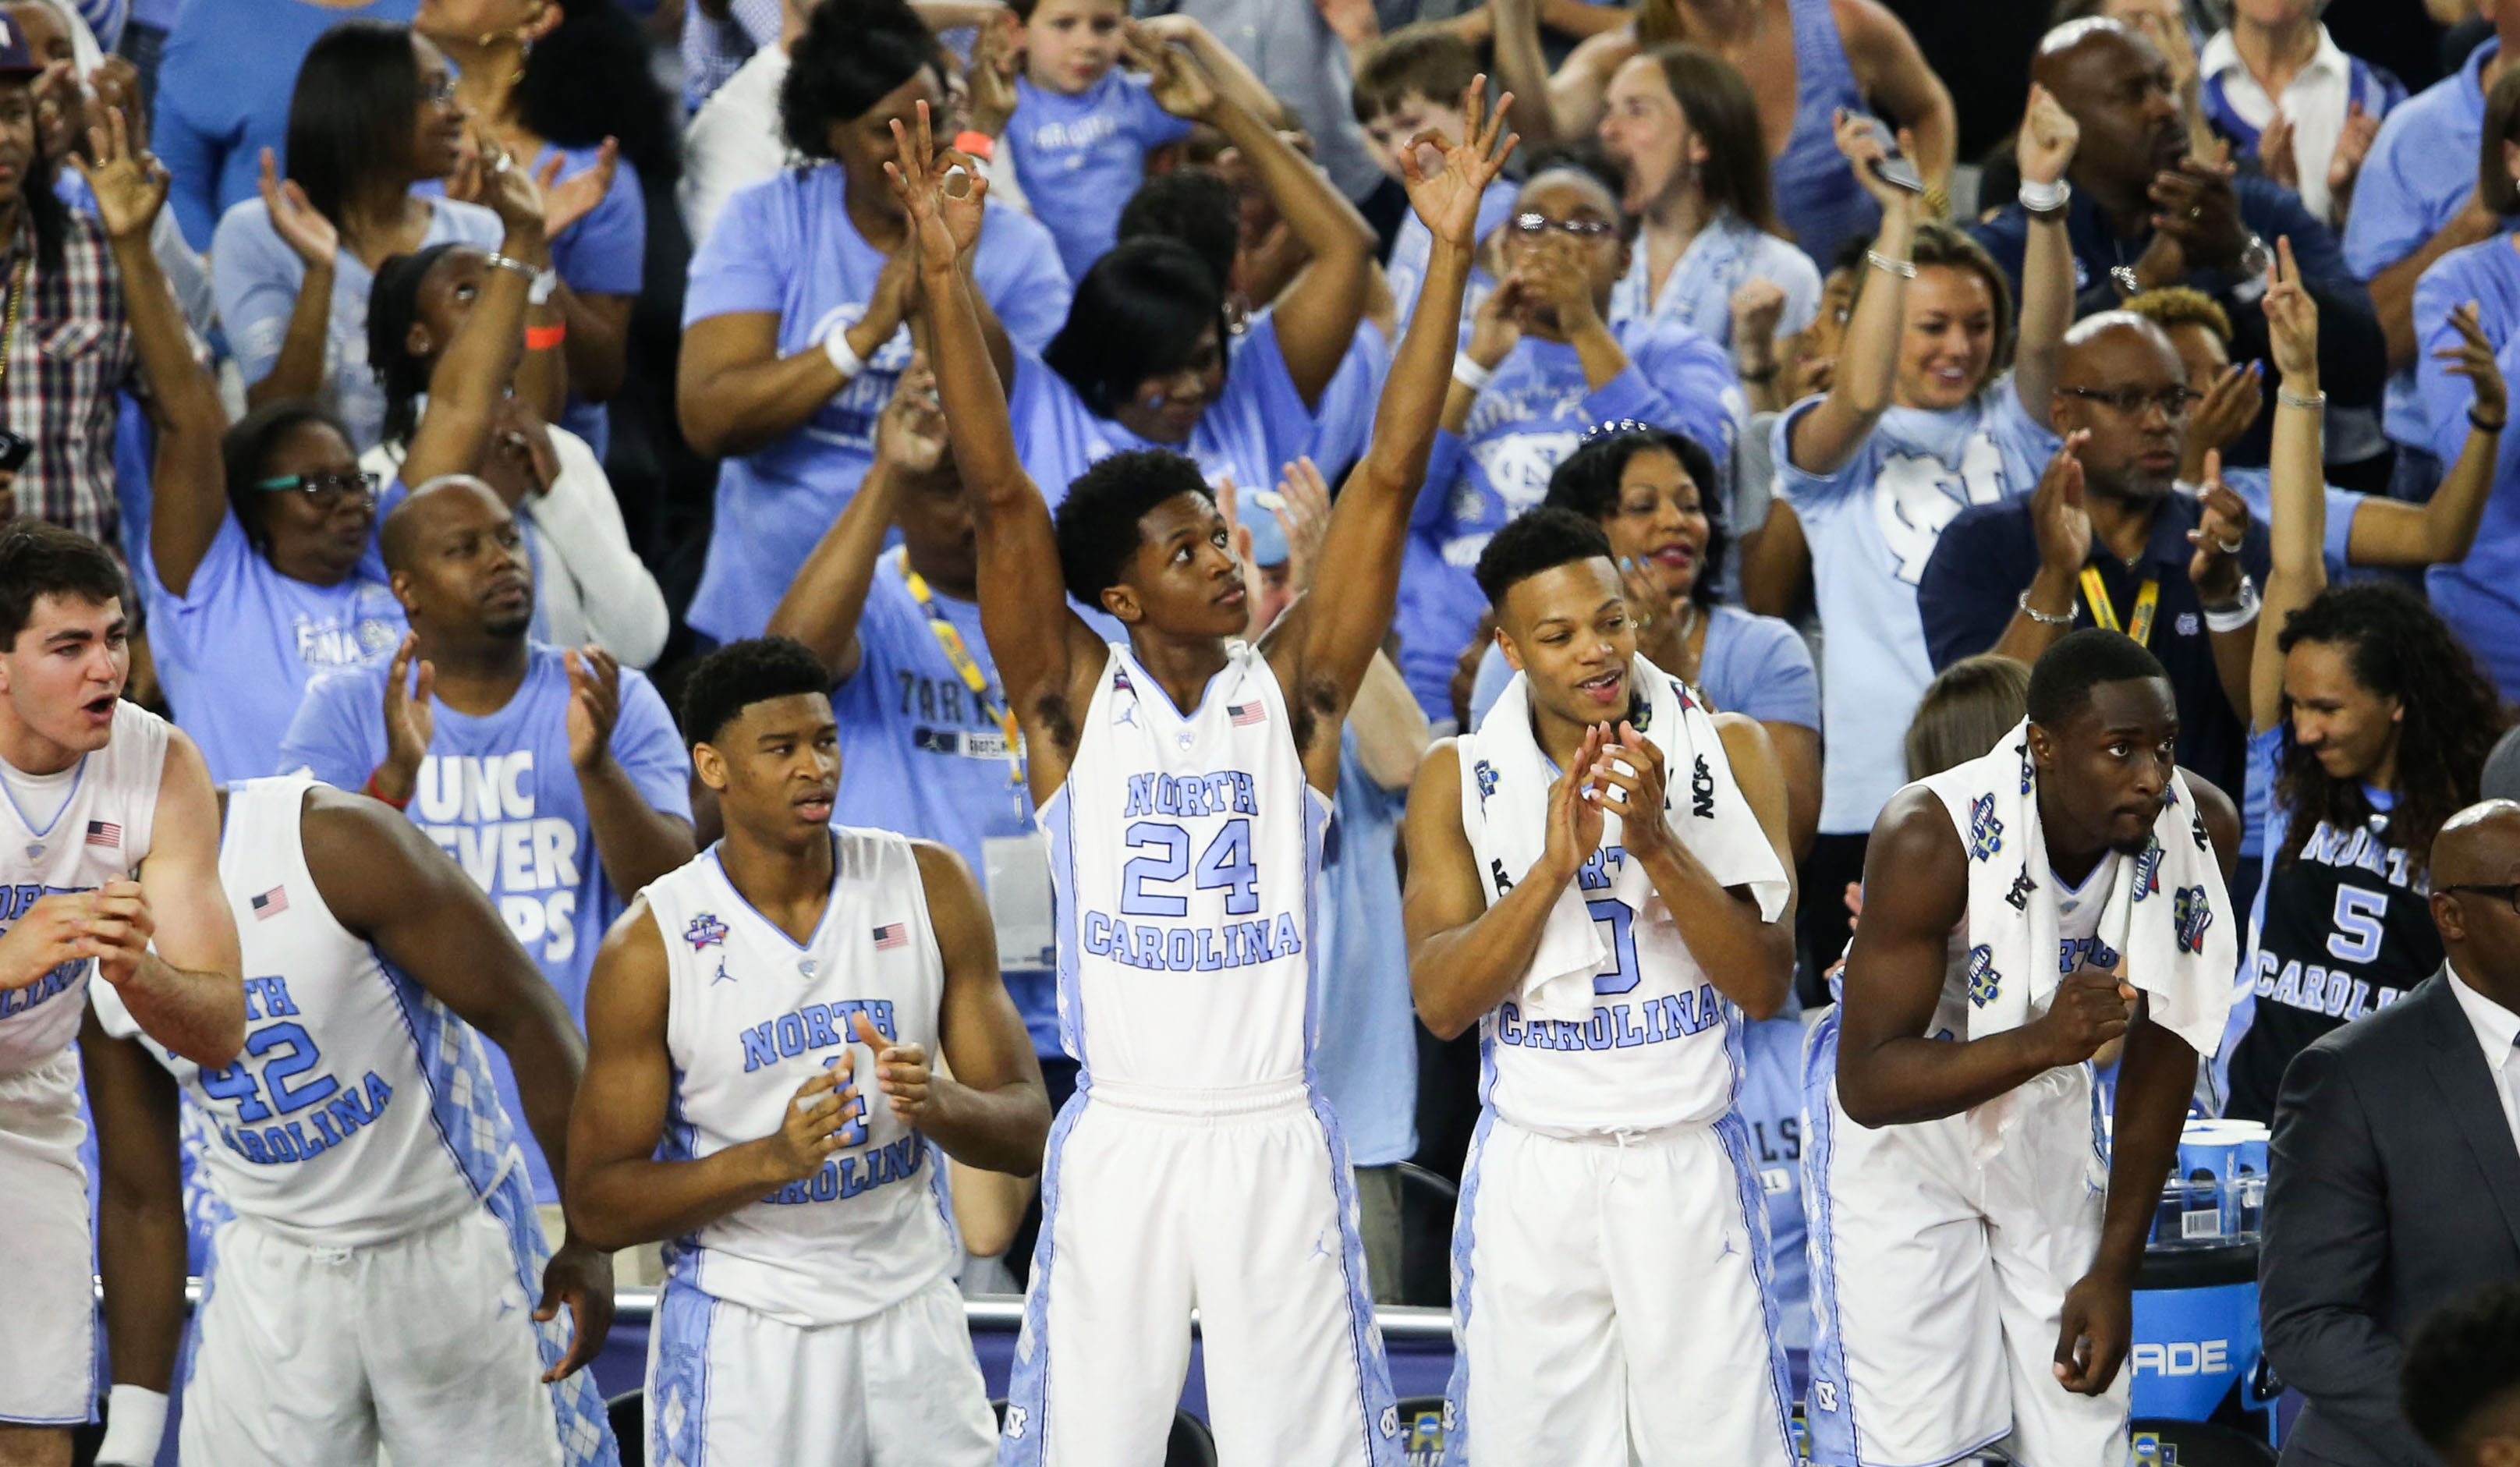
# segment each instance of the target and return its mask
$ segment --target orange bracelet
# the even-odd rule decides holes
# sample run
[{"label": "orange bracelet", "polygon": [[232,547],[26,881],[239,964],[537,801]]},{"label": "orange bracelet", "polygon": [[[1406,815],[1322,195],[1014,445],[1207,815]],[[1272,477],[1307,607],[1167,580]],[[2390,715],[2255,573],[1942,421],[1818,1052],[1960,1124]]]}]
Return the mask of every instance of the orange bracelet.
[{"label": "orange bracelet", "polygon": [[525,347],[530,351],[543,351],[557,348],[563,344],[566,334],[565,321],[547,326],[526,328],[524,333]]},{"label": "orange bracelet", "polygon": [[362,788],[361,793],[384,803],[398,811],[407,809],[411,798],[395,799],[382,793],[377,782],[376,773],[373,771]]},{"label": "orange bracelet", "polygon": [[992,161],[997,140],[984,133],[968,129],[956,135],[952,142],[954,150],[967,154],[985,162]]}]

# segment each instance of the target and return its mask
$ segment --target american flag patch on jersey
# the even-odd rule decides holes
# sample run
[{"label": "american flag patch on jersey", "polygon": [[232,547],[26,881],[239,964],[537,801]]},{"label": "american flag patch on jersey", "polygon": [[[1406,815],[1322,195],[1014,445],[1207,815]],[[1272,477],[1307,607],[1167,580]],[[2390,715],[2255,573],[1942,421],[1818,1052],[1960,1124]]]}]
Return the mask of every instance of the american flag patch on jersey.
[{"label": "american flag patch on jersey", "polygon": [[117,823],[100,821],[91,821],[86,823],[85,844],[118,850],[121,834],[121,826]]},{"label": "american flag patch on jersey", "polygon": [[1266,719],[1265,706],[1257,700],[1247,703],[1227,705],[1231,726],[1245,727],[1264,723]]},{"label": "american flag patch on jersey", "polygon": [[895,922],[881,925],[873,929],[874,945],[878,951],[905,947],[908,941],[906,923]]},{"label": "american flag patch on jersey", "polygon": [[287,911],[289,907],[284,886],[277,886],[267,892],[253,896],[250,900],[250,908],[257,919],[267,919]]}]

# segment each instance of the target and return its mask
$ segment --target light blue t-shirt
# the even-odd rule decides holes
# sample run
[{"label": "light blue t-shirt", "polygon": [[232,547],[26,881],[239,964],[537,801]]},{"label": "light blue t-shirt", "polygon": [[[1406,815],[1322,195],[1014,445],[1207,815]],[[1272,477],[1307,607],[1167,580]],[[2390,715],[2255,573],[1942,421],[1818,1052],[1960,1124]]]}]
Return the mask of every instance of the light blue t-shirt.
[{"label": "light blue t-shirt", "polygon": [[1614,324],[1637,316],[1687,326],[1728,347],[1732,344],[1732,295],[1745,283],[1763,279],[1782,289],[1786,302],[1776,332],[1779,335],[1801,332],[1817,317],[1822,285],[1819,269],[1797,245],[1761,230],[1728,211],[1701,231],[1673,265],[1658,295],[1647,298],[1647,254],[1642,246],[1635,249],[1629,270],[1614,289],[1608,317]]},{"label": "light blue t-shirt", "polygon": [[[1385,267],[1386,280],[1398,308],[1397,329],[1404,333],[1412,321],[1431,258],[1433,234],[1412,209],[1402,221]],[[1482,195],[1473,238],[1482,244],[1507,222],[1520,194],[1519,185],[1502,178],[1491,183]],[[1469,316],[1496,285],[1494,278],[1474,264],[1463,296],[1462,341],[1467,342]]]},{"label": "light blue t-shirt", "polygon": [[1362,320],[1336,372],[1322,393],[1304,453],[1313,459],[1335,492],[1341,487],[1339,476],[1363,457],[1370,443],[1381,392],[1391,367],[1393,349],[1374,323]]},{"label": "light blue t-shirt", "polygon": [[[872,466],[875,423],[914,350],[907,324],[869,359],[865,369],[799,427],[756,451],[722,463],[704,568],[687,617],[691,626],[723,643],[762,632],[780,597]],[[861,238],[846,214],[844,174],[836,163],[782,172],[736,192],[692,262],[683,325],[737,312],[779,315],[777,351],[784,358],[819,343],[833,328],[860,320],[886,258]],[[1066,317],[1070,290],[1046,229],[1019,210],[990,203],[973,262],[974,279],[1018,350],[1038,351],[1055,334]]]},{"label": "light blue t-shirt", "polygon": [[1416,1028],[1394,839],[1409,791],[1383,789],[1367,776],[1358,754],[1358,733],[1352,726],[1342,730],[1340,774],[1324,861],[1322,912],[1328,960],[1320,970],[1314,1066],[1357,1167],[1383,1166],[1408,1160],[1418,1150],[1414,1121],[1417,1098]]},{"label": "light blue t-shirt", "polygon": [[1478,556],[1498,529],[1544,499],[1552,470],[1577,448],[1584,429],[1606,421],[1638,420],[1696,440],[1718,463],[1728,461],[1744,404],[1725,351],[1712,340],[1684,327],[1632,320],[1612,328],[1630,359],[1628,368],[1594,391],[1573,346],[1525,336],[1504,358],[1473,405],[1462,435],[1438,431],[1414,516],[1396,615],[1403,674],[1431,720],[1451,720],[1449,681],[1487,602],[1472,574]]},{"label": "light blue t-shirt", "polygon": [[[311,678],[337,669],[373,666],[392,657],[407,629],[405,614],[384,579],[382,561],[372,551],[347,580],[329,588],[290,579],[253,549],[233,511],[227,513],[182,597],[161,584],[154,556],[140,551],[131,557],[148,601],[151,648],[177,724],[199,744],[214,784],[265,777],[274,771],[284,737]],[[364,769],[348,788],[365,782]]]},{"label": "light blue t-shirt", "polygon": [[[2498,237],[2444,254],[2420,279],[2414,295],[2419,389],[2433,434],[2431,448],[2448,463],[2455,462],[2469,430],[2466,414],[2475,397],[2468,378],[2450,373],[2434,353],[2460,343],[2447,317],[2454,305],[2477,301],[2480,325],[2507,380],[2520,379],[2520,247],[2512,237]],[[2506,432],[2499,443],[2494,480],[2471,551],[2461,561],[2434,565],[2427,573],[2427,589],[2436,610],[2458,632],[2488,670],[2505,698],[2520,697],[2520,434]]]},{"label": "light blue t-shirt", "polygon": [[[577,294],[638,296],[643,287],[646,244],[646,213],[639,174],[627,157],[618,159],[612,182],[603,200],[550,242],[551,263],[560,280]],[[584,400],[572,389],[560,423],[588,442],[600,461],[608,448],[608,414],[605,405]],[[560,177],[564,182],[596,164],[601,149],[546,146],[527,166],[538,171],[555,152],[563,159]],[[415,192],[442,195],[443,182],[433,180],[415,186]]]},{"label": "light blue t-shirt", "polygon": [[[936,637],[929,616],[910,591],[897,550],[880,556],[857,628],[861,664],[831,695],[840,738],[841,772],[832,817],[834,824],[887,829],[951,846],[986,885],[985,841],[1025,834],[1036,827],[1029,797],[997,713],[1007,707],[976,604],[929,590],[931,613],[956,630],[987,685],[986,700],[973,695]],[[1047,973],[1010,970],[1003,975],[1041,1055],[1059,1055],[1056,990]]]},{"label": "light blue t-shirt", "polygon": [[1028,201],[1057,242],[1058,255],[1069,280],[1076,281],[1116,243],[1120,212],[1145,181],[1147,153],[1187,136],[1192,124],[1164,111],[1151,97],[1149,79],[1114,67],[1082,94],[1069,95],[1039,88],[1027,76],[1016,79],[1017,105],[1006,123],[1005,138]]},{"label": "light blue t-shirt", "polygon": [[1965,508],[2028,494],[2059,445],[2057,434],[2023,408],[2007,376],[1961,409],[1941,413],[1892,406],[1851,460],[1834,474],[1820,477],[1793,467],[1788,450],[1791,424],[1822,399],[1810,397],[1778,418],[1772,442],[1779,494],[1797,511],[1811,551],[1822,636],[1824,729],[1823,794],[1819,830],[1833,834],[1868,834],[1888,797],[1907,781],[1903,743],[1911,716],[1933,676],[1916,590],[1944,527]]},{"label": "light blue t-shirt", "polygon": [[1787,1350],[1809,1351],[1813,1332],[1801,1168],[1805,1025],[1799,1016],[1782,1016],[1742,1023],[1742,1065],[1735,1105],[1749,1133],[1750,1158],[1767,1204],[1770,1232],[1770,1293],[1778,1309],[1778,1343]]},{"label": "light blue t-shirt", "polygon": [[[2348,268],[2364,281],[2416,252],[2456,216],[2476,188],[2485,105],[2481,70],[2498,52],[2498,41],[2489,35],[2459,69],[2392,111],[2383,121],[2357,181],[2341,243]],[[2400,443],[2430,449],[2435,436],[2414,370],[2410,367],[2392,376],[2383,403],[2386,435]],[[2421,339],[2443,326],[2443,312],[2427,310],[2419,297],[2415,307],[2415,333]]]},{"label": "light blue t-shirt", "polygon": [[[583,1026],[586,986],[600,940],[626,904],[605,874],[568,747],[567,717],[572,692],[561,649],[535,644],[523,682],[504,709],[478,718],[436,702],[432,741],[406,813],[487,892],[513,933]],[[276,766],[282,773],[304,769],[325,782],[349,791],[361,788],[387,751],[382,705],[386,668],[373,665],[315,678],[287,734]],[[612,754],[651,808],[690,821],[689,760],[662,699],[644,674],[625,668],[620,673],[619,713],[609,739]],[[557,1190],[535,1141],[519,1134],[540,1200],[557,1201]],[[510,1115],[525,1115],[504,1052],[491,1057]]]},{"label": "light blue t-shirt", "polygon": [[[1721,603],[1710,610],[1695,685],[1716,710],[1745,715],[1762,723],[1788,723],[1820,732],[1822,723],[1819,678],[1807,645],[1788,622]],[[1475,730],[1514,675],[1501,648],[1492,643],[1481,659],[1469,704],[1471,727]]]},{"label": "light blue t-shirt", "polygon": [[1207,409],[1186,444],[1160,444],[1138,436],[1115,420],[1098,417],[1063,378],[1028,350],[1019,349],[1009,404],[1013,432],[1027,471],[1054,510],[1064,499],[1068,486],[1097,461],[1122,451],[1168,448],[1192,458],[1212,485],[1228,473],[1242,492],[1275,487],[1284,466],[1309,449],[1315,431],[1315,412],[1305,405],[1289,375],[1278,338],[1274,317],[1263,314],[1232,345],[1225,388]]},{"label": "light blue t-shirt", "polygon": [[[231,208],[219,221],[211,253],[212,292],[233,352],[246,383],[260,382],[276,366],[305,273],[302,259],[274,230],[262,200],[252,197]],[[328,326],[325,370],[338,409],[360,453],[381,440],[386,403],[368,358],[367,320],[373,274],[356,255],[337,249],[332,307]],[[497,214],[480,205],[431,198],[431,216],[419,247],[445,243],[465,244],[495,251],[505,235]]]}]

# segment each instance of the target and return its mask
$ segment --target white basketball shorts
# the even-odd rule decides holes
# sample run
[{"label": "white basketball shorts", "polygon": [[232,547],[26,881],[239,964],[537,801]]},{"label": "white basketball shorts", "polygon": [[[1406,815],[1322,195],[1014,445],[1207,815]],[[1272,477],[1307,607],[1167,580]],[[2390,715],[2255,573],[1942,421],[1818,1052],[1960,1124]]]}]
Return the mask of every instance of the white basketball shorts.
[{"label": "white basketball shorts", "polygon": [[1999,1149],[1981,1161],[1970,1115],[1868,1130],[1849,1122],[1836,1094],[1837,1022],[1833,1012],[1815,1026],[1807,1068],[1804,1168],[1816,1325],[1807,1408],[1813,1461],[1827,1467],[1934,1467],[1998,1445],[2023,1467],[2123,1467],[2128,1455],[2129,1373],[2098,1398],[2069,1393],[2052,1376],[2064,1295],[2095,1260],[2106,1178],[2094,1090],[2087,1067],[2048,1071],[2002,1098],[2015,1112]]},{"label": "white basketball shorts", "polygon": [[1788,1384],[1767,1282],[1766,1205],[1739,1117],[1625,1138],[1559,1139],[1521,1129],[1483,1113],[1464,1173],[1453,1248],[1456,1337],[1461,1347],[1447,1397],[1454,1410],[1443,1461],[1450,1467],[1514,1467],[1543,1462],[1570,1467],[1788,1467],[1793,1460]]},{"label": "white basketball shorts", "polygon": [[1159,1462],[1189,1362],[1191,1311],[1200,1315],[1210,1422],[1224,1463],[1294,1467],[1400,1467],[1397,1410],[1367,1287],[1350,1165],[1328,1109],[1300,1080],[1229,1091],[1153,1091],[1096,1081],[1081,1089],[1060,1113],[1048,1149],[1043,1189],[1045,1211],[998,1455],[1001,1467],[1094,1467]]},{"label": "white basketball shorts", "polygon": [[904,1300],[865,1319],[816,1326],[798,1326],[706,1294],[677,1277],[665,1285],[651,1337],[646,1390],[648,1461],[657,1467],[759,1467],[763,1464],[812,1464],[816,1467],[869,1467],[873,1464],[917,1463],[923,1467],[987,1467],[993,1452],[993,1427],[986,1390],[975,1359],[960,1296],[949,1278],[940,1278]]},{"label": "white basketball shorts", "polygon": [[79,1107],[79,1057],[72,1047],[25,1071],[0,1076],[0,1236],[5,1236],[7,1261],[0,1267],[0,1424],[70,1427],[88,1422],[95,1389],[95,1339],[87,1184],[79,1150],[87,1130]]},{"label": "white basketball shorts", "polygon": [[484,1209],[476,1208],[389,1243],[353,1249],[307,1246],[244,1217],[221,1225],[192,1377],[184,1392],[179,1442],[185,1467],[374,1467],[381,1446],[394,1463],[496,1462],[559,1467],[563,1460],[532,1314],[506,1228]]}]

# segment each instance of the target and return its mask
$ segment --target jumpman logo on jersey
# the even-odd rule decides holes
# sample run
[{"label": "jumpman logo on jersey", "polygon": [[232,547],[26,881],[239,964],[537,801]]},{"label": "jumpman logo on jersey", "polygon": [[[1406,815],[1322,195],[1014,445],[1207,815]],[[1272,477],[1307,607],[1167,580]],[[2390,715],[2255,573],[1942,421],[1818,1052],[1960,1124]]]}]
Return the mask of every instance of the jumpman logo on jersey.
[{"label": "jumpman logo on jersey", "polygon": [[725,957],[721,956],[716,971],[710,981],[712,985],[722,982],[734,982],[734,975],[729,971]]},{"label": "jumpman logo on jersey", "polygon": [[1721,1256],[1727,1257],[1737,1256],[1740,1251],[1736,1246],[1732,1238],[1728,1235],[1725,1239]]},{"label": "jumpman logo on jersey", "polygon": [[1136,721],[1137,705],[1132,702],[1121,706],[1112,720],[1112,727],[1126,726],[1138,727]]},{"label": "jumpman logo on jersey", "polygon": [[1324,1233],[1316,1236],[1311,1256],[1326,1259],[1330,1257],[1327,1244],[1328,1235]]}]

